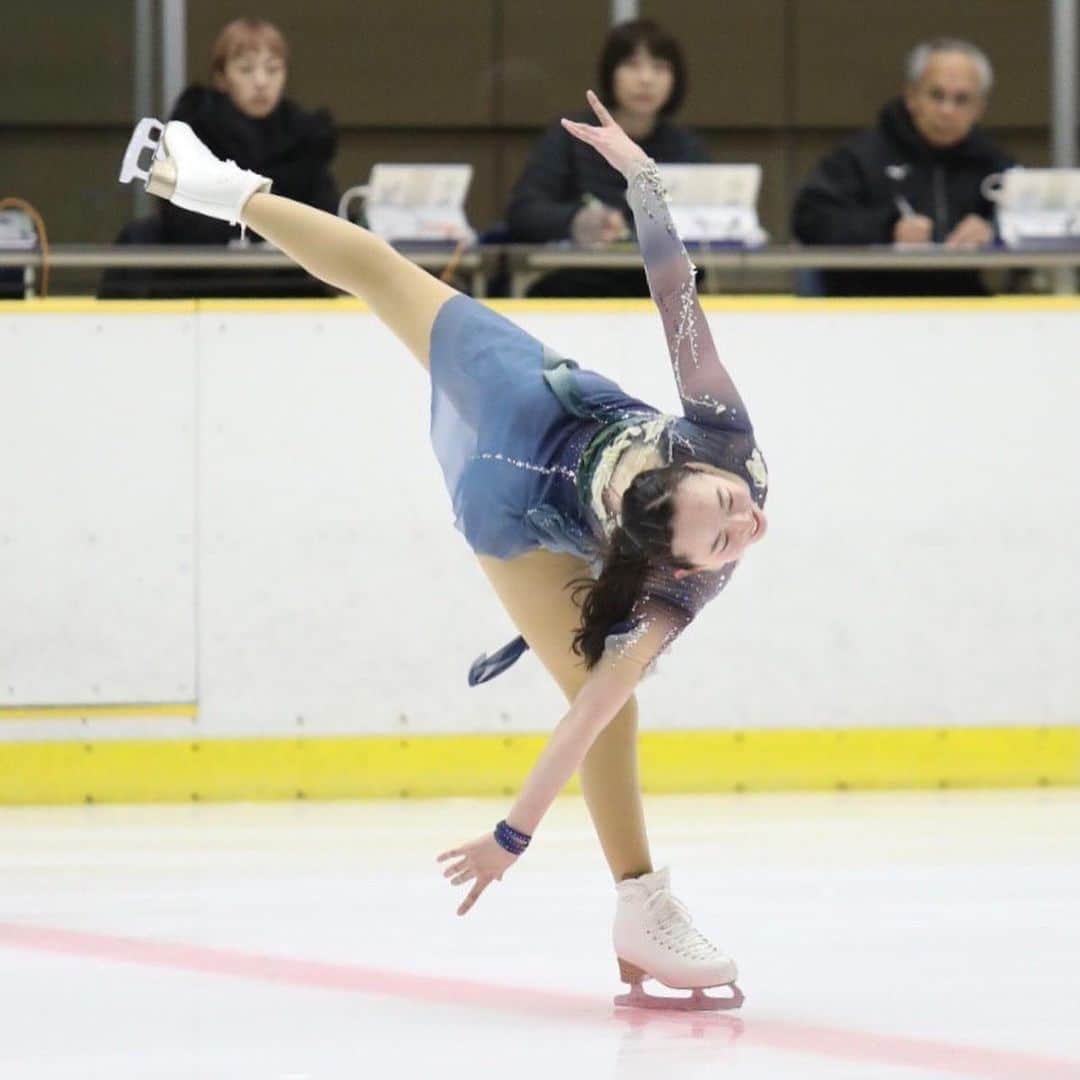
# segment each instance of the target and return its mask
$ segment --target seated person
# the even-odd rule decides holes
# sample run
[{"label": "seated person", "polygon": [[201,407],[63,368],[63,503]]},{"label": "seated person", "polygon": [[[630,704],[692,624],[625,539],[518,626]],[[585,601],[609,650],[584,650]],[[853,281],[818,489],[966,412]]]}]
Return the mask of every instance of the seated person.
[{"label": "seated person", "polygon": [[[569,239],[581,247],[597,248],[632,238],[632,218],[620,177],[591,149],[576,140],[556,121],[544,133],[512,192],[507,214],[507,228],[511,242],[539,243]],[[709,156],[694,134],[670,120],[683,101],[686,85],[686,67],[681,48],[669,33],[647,18],[620,23],[610,31],[599,58],[599,95],[620,125],[655,161],[670,163],[708,162]],[[528,291],[531,296],[648,296],[648,290],[643,270],[561,270],[546,275]],[[573,112],[569,118],[591,123],[590,114]]]},{"label": "seated person", "polygon": [[[186,121],[214,154],[273,179],[273,192],[333,213],[337,212],[338,192],[329,168],[336,149],[337,134],[328,111],[307,112],[284,96],[289,48],[281,30],[265,20],[242,18],[225,25],[212,48],[211,87],[193,84],[180,95],[169,119]],[[264,271],[248,270],[156,271],[153,276],[153,288],[141,290],[141,295],[234,295],[251,296],[328,295],[324,286],[297,269]],[[240,236],[239,228],[160,202],[160,218],[131,223],[121,235],[120,242],[225,245]],[[113,273],[113,287],[102,290],[109,295],[121,295]],[[131,296],[137,291],[137,283],[130,280]]]},{"label": "seated person", "polygon": [[[804,244],[845,246],[899,243],[937,243],[954,248],[976,248],[993,242],[993,208],[981,191],[985,178],[1015,164],[976,124],[985,111],[993,79],[991,64],[983,52],[968,42],[942,38],[918,45],[908,56],[904,95],[883,107],[876,128],[859,134],[825,157],[797,192],[793,210],[792,233]],[[830,295],[986,295],[986,290],[977,271],[828,271],[821,274],[824,291]]]}]

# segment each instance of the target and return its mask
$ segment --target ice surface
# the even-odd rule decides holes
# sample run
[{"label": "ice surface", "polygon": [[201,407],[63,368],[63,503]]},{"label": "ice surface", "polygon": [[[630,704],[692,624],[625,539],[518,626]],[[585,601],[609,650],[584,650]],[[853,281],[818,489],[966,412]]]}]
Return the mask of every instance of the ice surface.
[{"label": "ice surface", "polygon": [[655,1078],[796,1078],[1080,1077],[1080,791],[1049,791],[650,798],[647,807],[655,864],[672,866],[673,886],[704,930],[737,959],[747,1003],[738,1015],[666,1015],[613,1009],[610,998],[621,989],[609,940],[614,894],[580,800],[557,802],[527,855],[462,919],[454,915],[458,893],[441,878],[436,853],[487,830],[505,811],[505,802],[476,801],[0,810],[0,984],[3,996],[0,1075],[17,1080],[372,1077]]}]

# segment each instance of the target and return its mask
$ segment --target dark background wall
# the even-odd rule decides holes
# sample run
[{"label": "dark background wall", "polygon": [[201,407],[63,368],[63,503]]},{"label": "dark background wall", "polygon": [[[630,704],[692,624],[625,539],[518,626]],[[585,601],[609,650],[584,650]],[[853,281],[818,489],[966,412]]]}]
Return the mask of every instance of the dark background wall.
[{"label": "dark background wall", "polygon": [[[554,117],[581,106],[584,89],[594,82],[595,57],[609,22],[610,0],[474,0],[455,4],[402,0],[389,4],[358,0],[260,0],[259,4],[189,0],[188,63],[191,80],[206,80],[210,45],[221,25],[239,14],[257,13],[279,24],[293,47],[288,93],[306,106],[328,105],[342,129],[335,174],[342,187],[363,181],[375,161],[471,161],[476,169],[468,213],[480,229],[498,219],[507,194],[536,134]],[[645,0],[641,12],[661,20],[679,36],[688,54],[692,89],[682,118],[701,132],[720,161],[761,161],[766,171],[760,211],[765,225],[778,239],[787,237],[787,210],[793,190],[821,152],[872,120],[881,104],[898,91],[905,51],[919,39],[940,34],[968,37],[986,49],[995,65],[999,84],[985,123],[1027,165],[1045,164],[1049,154],[1049,18],[1042,0]],[[132,0],[45,0],[25,7],[0,37],[0,193],[27,197],[43,211],[55,242],[108,242],[131,213],[131,195],[114,181],[132,120]]]}]

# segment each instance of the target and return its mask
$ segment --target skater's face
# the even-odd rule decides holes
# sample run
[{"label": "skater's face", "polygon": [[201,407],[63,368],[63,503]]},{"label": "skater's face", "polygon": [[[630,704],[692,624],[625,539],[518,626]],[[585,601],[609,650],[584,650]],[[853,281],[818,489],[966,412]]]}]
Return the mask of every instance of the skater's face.
[{"label": "skater's face", "polygon": [[224,69],[217,77],[217,89],[227,93],[236,108],[247,116],[257,119],[265,118],[277,107],[283,94],[286,80],[286,66],[282,57],[266,47],[259,47],[235,55],[226,62]]},{"label": "skater's face", "polygon": [[[689,562],[698,570],[716,571],[741,558],[747,548],[761,540],[767,531],[766,517],[752,500],[747,485],[736,477],[704,469],[694,469],[680,483],[674,494],[674,512],[672,522],[672,553],[676,558]],[[690,570],[675,570],[677,578],[696,571]]]},{"label": "skater's face", "polygon": [[616,108],[635,115],[655,119],[667,102],[673,90],[675,81],[674,71],[670,62],[654,56],[642,45],[614,69],[612,87]]}]

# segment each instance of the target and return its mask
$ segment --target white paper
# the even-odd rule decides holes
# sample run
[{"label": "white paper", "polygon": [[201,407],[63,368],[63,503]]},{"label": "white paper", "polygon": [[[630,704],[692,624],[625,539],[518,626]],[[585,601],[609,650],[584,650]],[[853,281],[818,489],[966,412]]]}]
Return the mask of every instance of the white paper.
[{"label": "white paper", "polygon": [[756,246],[765,243],[768,237],[760,225],[756,207],[762,176],[760,164],[721,165],[705,164],[662,164],[658,166],[674,224],[681,237],[687,242],[722,243]]},{"label": "white paper", "polygon": [[418,241],[441,242],[475,239],[475,233],[465,217],[464,204],[473,174],[472,166],[467,164],[395,164],[379,163],[374,166],[369,182],[366,203],[366,218],[372,231],[389,241]]}]

